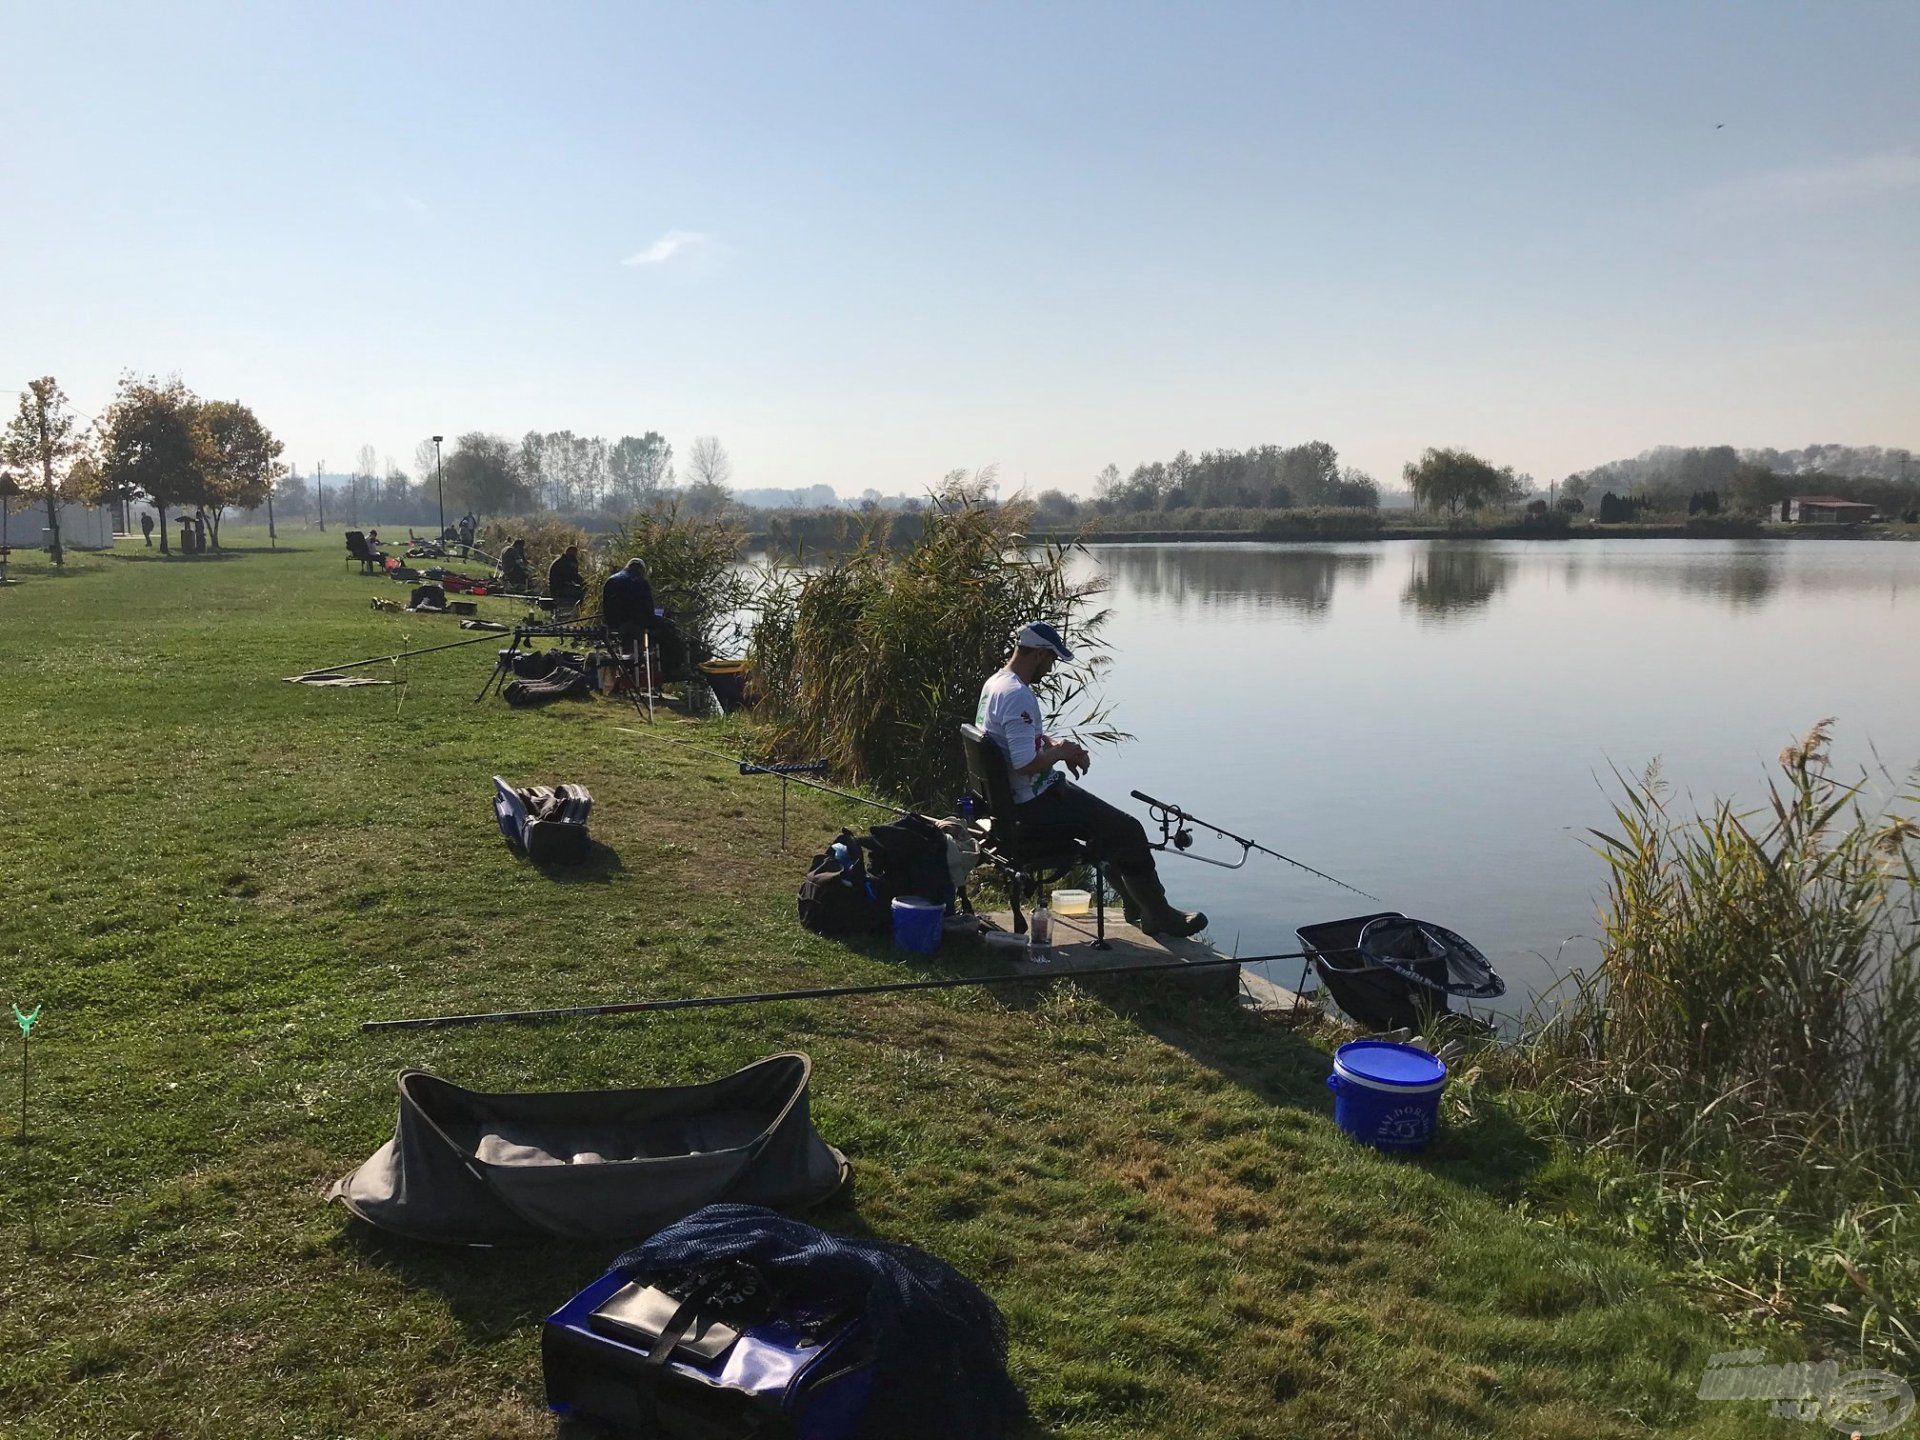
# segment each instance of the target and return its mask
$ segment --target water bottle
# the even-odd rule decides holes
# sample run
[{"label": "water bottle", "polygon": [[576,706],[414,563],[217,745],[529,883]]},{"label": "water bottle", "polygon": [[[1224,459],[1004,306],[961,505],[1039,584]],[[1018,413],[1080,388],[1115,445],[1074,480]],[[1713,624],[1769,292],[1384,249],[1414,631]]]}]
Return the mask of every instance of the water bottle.
[{"label": "water bottle", "polygon": [[1029,920],[1027,958],[1032,963],[1044,964],[1049,962],[1052,924],[1052,915],[1046,905],[1042,904],[1030,913]]},{"label": "water bottle", "polygon": [[831,844],[829,854],[835,866],[844,872],[849,868],[851,857],[848,847],[842,842],[836,841]]}]

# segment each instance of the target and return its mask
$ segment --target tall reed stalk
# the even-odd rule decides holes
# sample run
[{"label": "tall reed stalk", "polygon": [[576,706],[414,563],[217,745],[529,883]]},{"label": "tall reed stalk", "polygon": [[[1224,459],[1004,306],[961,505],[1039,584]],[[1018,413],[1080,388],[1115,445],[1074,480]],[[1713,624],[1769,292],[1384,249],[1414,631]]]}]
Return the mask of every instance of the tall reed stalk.
[{"label": "tall reed stalk", "polygon": [[1602,965],[1510,1061],[1520,1082],[1566,1097],[1565,1120],[1578,1135],[1626,1158],[1649,1185],[1623,1190],[1638,1228],[1655,1230],[1711,1275],[1762,1308],[1852,1335],[1864,1349],[1919,1354],[1920,1247],[1920,830],[1909,816],[1920,790],[1878,813],[1830,772],[1828,722],[1783,753],[1764,808],[1746,815],[1721,802],[1705,814],[1675,819],[1656,771],[1627,785],[1611,831],[1593,833],[1609,869]]}]

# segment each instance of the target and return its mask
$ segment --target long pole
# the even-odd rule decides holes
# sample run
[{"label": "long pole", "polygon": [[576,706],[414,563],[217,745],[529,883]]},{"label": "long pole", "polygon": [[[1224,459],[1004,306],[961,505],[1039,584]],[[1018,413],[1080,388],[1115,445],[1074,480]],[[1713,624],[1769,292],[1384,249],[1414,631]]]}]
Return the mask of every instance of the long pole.
[{"label": "long pole", "polygon": [[439,537],[443,542],[447,533],[444,508],[443,469],[441,455],[441,438],[436,436],[434,441],[436,456],[436,487],[438,500],[439,522]]},{"label": "long pole", "polygon": [[306,679],[329,675],[343,671],[362,667],[491,641],[497,643],[497,632],[490,631],[454,642],[344,663],[339,665],[315,668],[291,679]]},{"label": "long pole", "polygon": [[[906,817],[914,811],[801,778],[791,766],[762,765],[676,737],[661,736],[669,742],[738,764],[741,775],[764,774],[787,778],[803,787],[873,808],[897,816]],[[807,762],[808,769],[817,764],[824,768],[824,762]],[[651,732],[629,730],[628,733],[647,734]]]},{"label": "long pole", "polygon": [[273,478],[271,464],[267,471],[267,488],[266,493],[269,516],[269,526],[270,548],[277,549],[277,536],[275,526],[273,504]]},{"label": "long pole", "polygon": [[812,988],[782,991],[636,1001],[602,1005],[422,1017],[362,1022],[362,1032],[464,1027],[484,1023],[538,1023],[561,1020],[781,1002],[1052,981],[1062,979],[1147,975],[1178,971],[1186,973],[1228,966],[1310,958],[1303,952],[1245,957],[1221,957],[1198,961],[1176,960],[1139,965],[1119,965],[1083,968],[1048,968],[1000,975],[948,977],[863,985]]},{"label": "long pole", "polygon": [[324,459],[315,473],[315,486],[319,521],[318,527],[323,534],[325,530],[324,517],[324,487],[323,483],[324,469]]}]

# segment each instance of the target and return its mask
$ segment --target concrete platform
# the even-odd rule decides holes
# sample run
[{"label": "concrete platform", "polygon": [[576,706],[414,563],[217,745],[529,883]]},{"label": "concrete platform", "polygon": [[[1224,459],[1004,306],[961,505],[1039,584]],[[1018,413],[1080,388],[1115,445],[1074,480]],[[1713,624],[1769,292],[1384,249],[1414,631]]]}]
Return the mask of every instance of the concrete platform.
[{"label": "concrete platform", "polygon": [[[1014,962],[1021,971],[1067,974],[1090,969],[1163,965],[1176,961],[1217,962],[1228,958],[1204,940],[1151,936],[1125,923],[1117,906],[1107,912],[1105,928],[1108,950],[1094,949],[1095,917],[1054,917],[1055,935],[1048,962],[1038,964],[1018,957]],[[1306,1013],[1315,1009],[1315,1003],[1236,965],[1215,963],[1183,976],[1178,970],[1164,972],[1170,978],[1225,995],[1237,994],[1254,1009]],[[990,929],[1011,935],[1013,924],[1010,910],[982,915]]]}]

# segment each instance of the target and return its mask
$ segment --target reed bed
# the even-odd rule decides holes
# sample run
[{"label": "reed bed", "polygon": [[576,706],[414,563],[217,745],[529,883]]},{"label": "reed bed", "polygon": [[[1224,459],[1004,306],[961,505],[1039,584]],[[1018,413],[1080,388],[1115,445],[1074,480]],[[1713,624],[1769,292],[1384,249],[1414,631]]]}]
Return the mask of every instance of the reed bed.
[{"label": "reed bed", "polygon": [[1747,814],[1721,802],[1704,814],[1676,818],[1657,772],[1625,783],[1612,831],[1594,833],[1609,870],[1601,967],[1577,981],[1574,996],[1502,1062],[1514,1083],[1553,1097],[1567,1130],[1616,1159],[1603,1190],[1616,1219],[1664,1244],[1698,1276],[1765,1316],[1794,1321],[1867,1356],[1920,1357],[1920,910],[1920,789],[1912,784],[1887,808],[1869,808],[1863,783],[1845,783],[1831,773],[1828,722],[1784,752],[1763,808]]},{"label": "reed bed", "polygon": [[1105,581],[1069,574],[1070,545],[1028,545],[1025,532],[1033,512],[1025,503],[997,505],[986,499],[989,472],[969,478],[955,473],[931,499],[919,538],[906,548],[890,548],[877,530],[811,572],[772,567],[763,575],[751,652],[757,690],[756,717],[777,754],[828,761],[837,776],[943,812],[966,786],[957,727],[974,719],[981,683],[1009,654],[1011,636],[1022,621],[1043,617],[1060,624],[1077,656],[1042,684],[1042,698],[1051,714],[1065,717],[1084,741],[1117,740],[1098,703],[1098,680],[1108,661],[1101,635],[1107,615],[1098,602]]}]

